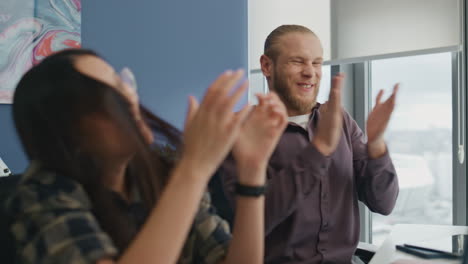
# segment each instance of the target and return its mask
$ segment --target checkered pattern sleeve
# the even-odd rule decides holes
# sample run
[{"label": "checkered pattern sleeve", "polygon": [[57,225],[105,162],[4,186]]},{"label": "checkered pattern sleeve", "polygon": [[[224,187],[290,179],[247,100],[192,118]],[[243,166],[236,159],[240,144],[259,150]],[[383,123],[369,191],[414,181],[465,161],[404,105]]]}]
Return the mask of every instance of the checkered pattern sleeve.
[{"label": "checkered pattern sleeve", "polygon": [[211,264],[218,263],[226,257],[227,251],[231,237],[229,227],[226,221],[225,221],[217,215],[214,208],[211,203],[210,193],[206,192],[203,197],[190,234],[184,249],[184,253],[192,251],[191,261],[184,262],[182,258],[180,263],[190,263]]},{"label": "checkered pattern sleeve", "polygon": [[11,230],[16,242],[17,251],[22,263],[33,263],[50,264],[54,263],[93,264],[98,260],[104,258],[112,258],[117,255],[117,251],[108,235],[103,232],[90,210],[91,206],[85,191],[76,182],[49,174],[44,174],[39,177],[25,181],[19,186],[17,190],[7,202],[7,210],[13,217],[13,222]]}]

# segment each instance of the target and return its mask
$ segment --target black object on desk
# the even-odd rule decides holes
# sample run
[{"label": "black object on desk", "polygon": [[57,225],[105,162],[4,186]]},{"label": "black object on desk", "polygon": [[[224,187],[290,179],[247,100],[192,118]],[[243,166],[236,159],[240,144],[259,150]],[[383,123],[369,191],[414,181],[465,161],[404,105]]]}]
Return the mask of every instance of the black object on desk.
[{"label": "black object on desk", "polygon": [[422,258],[429,259],[436,259],[440,258],[449,259],[459,259],[463,257],[462,255],[450,252],[435,249],[417,246],[413,245],[405,244],[403,245],[396,245],[396,249],[406,253],[414,255]]},{"label": "black object on desk", "polygon": [[4,209],[4,202],[15,189],[21,178],[21,175],[13,175],[11,176],[0,177],[0,259],[1,263],[21,263],[16,258],[16,250],[14,240],[10,231],[10,226],[12,222],[12,218]]},{"label": "black object on desk", "polygon": [[462,264],[468,264],[468,243],[465,243],[464,246],[464,255],[463,259]]}]

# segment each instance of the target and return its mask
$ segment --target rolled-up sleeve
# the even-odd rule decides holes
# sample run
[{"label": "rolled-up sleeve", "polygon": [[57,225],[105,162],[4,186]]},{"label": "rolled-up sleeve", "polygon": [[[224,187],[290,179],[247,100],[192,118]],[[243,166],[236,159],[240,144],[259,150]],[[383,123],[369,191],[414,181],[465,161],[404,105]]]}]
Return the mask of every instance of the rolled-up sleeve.
[{"label": "rolled-up sleeve", "polygon": [[356,122],[347,115],[345,117],[351,132],[353,152],[353,165],[356,178],[359,200],[366,204],[371,211],[385,215],[390,214],[395,206],[399,191],[399,187],[397,175],[388,151],[382,156],[376,159],[371,159],[368,155],[367,144],[367,140],[361,129],[357,126]]}]

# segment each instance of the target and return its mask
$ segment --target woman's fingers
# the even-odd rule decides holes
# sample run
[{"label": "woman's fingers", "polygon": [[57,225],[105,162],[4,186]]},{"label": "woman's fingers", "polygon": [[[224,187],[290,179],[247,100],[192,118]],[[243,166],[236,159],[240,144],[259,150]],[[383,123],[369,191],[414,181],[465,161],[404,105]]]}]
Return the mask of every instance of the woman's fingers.
[{"label": "woman's fingers", "polygon": [[195,115],[198,110],[199,106],[199,104],[197,100],[194,96],[189,96],[189,104],[186,117],[185,126],[186,127],[188,126],[190,122],[194,119]]},{"label": "woman's fingers", "polygon": [[236,128],[240,128],[241,126],[248,117],[252,109],[252,106],[248,104],[245,106],[238,112],[234,115],[234,120],[233,124],[235,127]]},{"label": "woman's fingers", "polygon": [[244,81],[243,81],[239,88],[236,89],[233,93],[228,99],[226,104],[224,107],[227,109],[224,109],[231,112],[235,105],[246,91],[248,87],[248,81],[246,80]]},{"label": "woman's fingers", "polygon": [[227,76],[220,76],[221,80],[215,84],[210,87],[211,90],[206,102],[211,105],[224,105],[226,100],[229,96],[230,93],[235,85],[239,83],[239,81],[243,78],[244,72],[243,70],[238,70],[234,72],[230,71],[229,70]]},{"label": "woman's fingers", "polygon": [[[223,115],[225,120],[226,115],[231,115],[234,107],[248,88],[248,81],[246,80],[241,83],[240,82],[244,75],[244,70],[238,70],[234,72],[230,70],[228,70],[216,79],[208,89],[200,105],[200,109],[204,110],[201,112],[209,112],[218,115]],[[240,86],[233,91],[233,89],[236,85]]]},{"label": "woman's fingers", "polygon": [[287,118],[286,108],[282,102],[279,98],[275,93],[272,92],[267,94],[261,95],[263,94],[258,94],[257,97],[259,99],[259,103],[255,109],[262,115],[262,122],[268,123],[270,125],[274,128],[281,126],[286,122]]},{"label": "woman's fingers", "polygon": [[206,91],[202,101],[205,104],[209,104],[217,99],[215,96],[218,89],[223,86],[232,75],[233,74],[232,70],[228,70],[223,73],[210,85]]}]

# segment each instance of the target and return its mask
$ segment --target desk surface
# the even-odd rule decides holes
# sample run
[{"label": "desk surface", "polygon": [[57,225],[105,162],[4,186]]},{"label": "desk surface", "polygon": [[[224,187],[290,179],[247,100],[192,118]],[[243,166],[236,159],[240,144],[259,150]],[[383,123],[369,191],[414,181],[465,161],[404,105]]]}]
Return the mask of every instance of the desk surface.
[{"label": "desk surface", "polygon": [[[398,260],[398,263],[460,263],[460,261],[448,260],[443,260],[439,259],[435,260],[424,260],[396,250],[395,245],[404,243],[420,245],[430,247],[435,247],[439,249],[452,250],[443,248],[451,243],[451,235],[468,234],[468,227],[464,226],[425,225],[417,225],[403,224],[401,225],[395,225],[392,231],[371,260],[370,264],[377,264],[392,263]],[[440,246],[436,244],[440,242]]]}]

